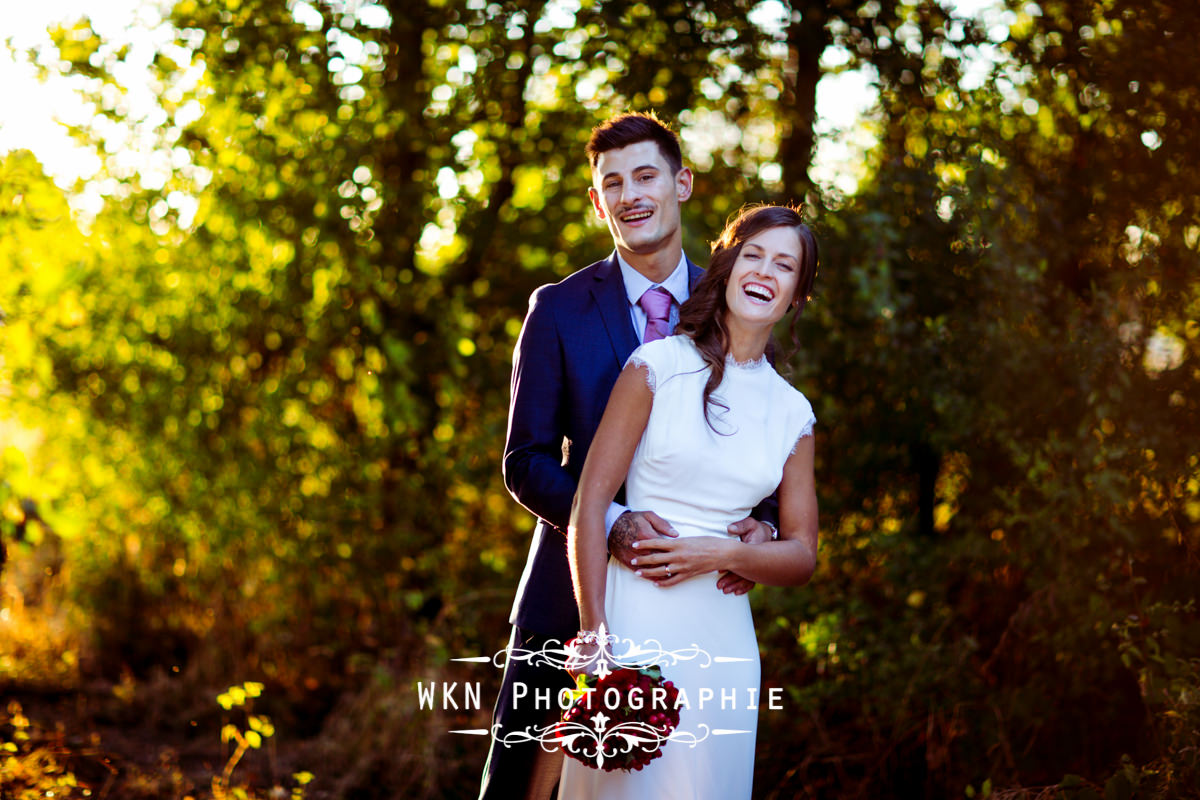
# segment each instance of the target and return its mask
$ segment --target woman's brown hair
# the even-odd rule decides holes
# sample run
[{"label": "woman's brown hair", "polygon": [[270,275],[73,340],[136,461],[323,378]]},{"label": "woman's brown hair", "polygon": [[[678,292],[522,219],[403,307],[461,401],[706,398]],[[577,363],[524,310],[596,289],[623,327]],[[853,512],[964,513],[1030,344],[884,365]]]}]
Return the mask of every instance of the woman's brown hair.
[{"label": "woman's brown hair", "polygon": [[713,245],[708,267],[688,299],[681,307],[676,332],[689,335],[711,371],[703,392],[705,416],[711,428],[710,403],[726,408],[721,402],[712,399],[712,394],[723,379],[729,345],[729,337],[725,322],[727,281],[744,243],[765,230],[780,227],[792,228],[797,234],[801,247],[798,281],[792,303],[791,339],[793,347],[799,347],[797,320],[810,295],[818,265],[818,246],[815,236],[803,221],[799,209],[789,206],[759,205],[745,208],[728,224]]}]

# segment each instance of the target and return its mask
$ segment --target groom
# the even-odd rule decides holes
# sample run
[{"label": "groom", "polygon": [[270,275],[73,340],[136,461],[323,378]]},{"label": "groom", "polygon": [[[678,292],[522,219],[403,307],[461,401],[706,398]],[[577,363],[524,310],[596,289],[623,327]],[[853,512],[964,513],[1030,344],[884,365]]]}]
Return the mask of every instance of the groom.
[{"label": "groom", "polygon": [[[595,127],[586,148],[594,181],[588,191],[596,214],[609,225],[616,253],[534,293],[514,354],[511,401],[503,467],[506,486],[516,499],[539,518],[510,619],[514,626],[508,647],[538,651],[550,640],[565,642],[575,636],[579,623],[567,557],[566,536],[571,506],[584,460],[613,386],[628,356],[640,343],[670,334],[678,320],[679,310],[702,271],[683,255],[680,207],[692,194],[692,172],[684,166],[677,137],[652,113],[624,113]],[[546,754],[536,742],[507,747],[493,739],[479,798],[551,797],[561,766],[561,754]],[[501,726],[498,734],[548,726],[559,716],[556,698],[549,710],[534,703],[537,687],[549,688],[554,698],[572,683],[564,670],[509,659],[492,721]],[[637,539],[676,535],[668,523],[648,510],[629,510],[615,502],[607,515],[610,554],[627,564],[637,552],[629,547]],[[730,532],[756,542],[770,538],[773,525],[748,518],[730,526]],[[727,572],[718,583],[725,592],[743,594],[754,584]]]}]

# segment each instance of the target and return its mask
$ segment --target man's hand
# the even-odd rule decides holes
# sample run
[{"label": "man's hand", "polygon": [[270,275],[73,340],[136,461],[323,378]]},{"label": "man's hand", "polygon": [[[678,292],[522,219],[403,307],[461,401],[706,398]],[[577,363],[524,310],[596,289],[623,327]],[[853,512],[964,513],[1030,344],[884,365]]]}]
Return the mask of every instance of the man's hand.
[{"label": "man's hand", "polygon": [[[736,535],[744,542],[750,544],[759,544],[770,541],[772,537],[772,531],[771,527],[751,517],[747,517],[730,525],[726,528],[730,534]],[[717,584],[718,588],[726,594],[744,595],[754,587],[755,583],[744,578],[734,573],[726,571],[720,574]]]},{"label": "man's hand", "polygon": [[730,534],[738,536],[745,544],[761,544],[772,540],[772,527],[751,517],[747,517],[730,525],[726,528]]},{"label": "man's hand", "polygon": [[630,563],[638,555],[638,551],[632,548],[633,542],[662,537],[674,538],[679,535],[669,523],[653,512],[649,511],[629,511],[622,514],[614,523],[608,537],[608,549],[611,555],[628,567],[635,569]]}]

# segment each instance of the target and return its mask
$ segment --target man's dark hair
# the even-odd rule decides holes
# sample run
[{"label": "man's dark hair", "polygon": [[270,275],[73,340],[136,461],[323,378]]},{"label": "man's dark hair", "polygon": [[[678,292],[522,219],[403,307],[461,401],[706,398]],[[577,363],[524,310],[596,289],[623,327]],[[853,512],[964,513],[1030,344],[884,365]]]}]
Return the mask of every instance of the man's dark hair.
[{"label": "man's dark hair", "polygon": [[682,156],[677,136],[652,111],[623,113],[604,122],[593,129],[586,150],[590,165],[594,168],[601,153],[622,148],[644,141],[652,141],[657,144],[673,175],[679,172],[683,165]]}]

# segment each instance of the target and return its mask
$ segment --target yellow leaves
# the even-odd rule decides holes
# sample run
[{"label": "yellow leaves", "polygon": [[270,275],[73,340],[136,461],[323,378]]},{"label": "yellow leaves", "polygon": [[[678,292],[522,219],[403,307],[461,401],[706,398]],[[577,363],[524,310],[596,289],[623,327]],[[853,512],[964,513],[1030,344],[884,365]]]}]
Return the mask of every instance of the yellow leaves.
[{"label": "yellow leaves", "polygon": [[808,657],[818,662],[818,672],[824,673],[829,665],[836,665],[842,659],[838,656],[839,644],[837,638],[842,629],[843,621],[840,614],[831,612],[819,616],[811,622],[801,622],[797,630],[796,641],[803,649]]},{"label": "yellow leaves", "polygon": [[275,729],[268,716],[249,713],[250,701],[254,698],[261,696],[264,686],[258,682],[247,682],[231,687],[217,697],[217,701],[227,711],[239,707],[246,707],[247,730],[243,730],[233,723],[226,723],[221,730],[221,741],[225,743],[233,742],[237,744],[237,749],[226,766],[226,777],[230,773],[246,749],[257,749],[262,746],[263,740],[274,735]]},{"label": "yellow leaves", "polygon": [[330,287],[333,277],[329,269],[316,269],[312,275],[313,293],[313,311],[319,314],[329,302],[330,296]]},{"label": "yellow leaves", "polygon": [[1185,244],[1190,249],[1195,250],[1200,249],[1200,226],[1193,225],[1185,228],[1183,234]]},{"label": "yellow leaves", "polygon": [[24,715],[22,706],[16,701],[10,701],[7,707],[8,720],[9,724],[13,726],[15,737],[19,740],[27,737],[26,731],[31,725],[29,718]]},{"label": "yellow leaves", "polygon": [[940,162],[934,166],[935,173],[943,184],[961,184],[965,182],[966,178],[966,170],[961,164]]},{"label": "yellow leaves", "polygon": [[308,436],[309,443],[317,450],[324,450],[335,446],[339,440],[333,429],[329,425],[322,422],[319,422],[310,429]]},{"label": "yellow leaves", "polygon": [[338,377],[341,381],[349,381],[353,379],[355,374],[355,351],[347,347],[340,347],[333,350],[331,355],[335,371]]},{"label": "yellow leaves", "polygon": [[274,734],[274,728],[265,716],[248,715],[247,719],[250,729],[243,731],[233,724],[225,724],[221,731],[221,739],[223,743],[235,742],[236,747],[226,764],[221,776],[213,778],[214,797],[219,798],[233,796],[238,797],[247,796],[240,787],[229,790],[230,781],[233,771],[247,750],[261,748],[264,739]]},{"label": "yellow leaves", "polygon": [[295,248],[291,242],[276,242],[271,249],[271,264],[276,267],[281,267],[291,263],[295,257]]},{"label": "yellow leaves", "polygon": [[75,290],[69,290],[61,293],[51,315],[52,319],[65,328],[71,328],[81,326],[86,320],[87,316],[85,308],[80,302],[78,294]]},{"label": "yellow leaves", "polygon": [[1010,25],[1009,34],[1012,39],[1026,39],[1034,29],[1034,18],[1028,13],[1022,11],[1017,14],[1014,22]]},{"label": "yellow leaves", "polygon": [[301,479],[300,488],[301,493],[307,497],[318,496],[328,496],[330,489],[330,484],[316,475],[310,474],[305,476]]},{"label": "yellow leaves", "polygon": [[282,421],[286,426],[293,427],[298,426],[306,416],[306,406],[302,401],[295,399],[287,399],[284,404],[284,411],[282,417]]},{"label": "yellow leaves", "polygon": [[428,223],[422,231],[416,256],[416,265],[424,273],[435,276],[440,275],[446,266],[459,258],[466,249],[466,241],[457,234],[457,229],[452,216],[443,224]]},{"label": "yellow leaves", "polygon": [[537,211],[544,207],[546,193],[546,176],[544,167],[539,164],[515,168],[513,172],[514,191],[511,203],[514,207],[533,211]]},{"label": "yellow leaves", "polygon": [[[384,409],[382,400],[370,392],[360,390],[353,395],[352,408],[356,417],[366,430],[367,434],[372,437],[379,437],[385,435],[387,431],[387,427],[384,421]],[[375,386],[379,385],[374,375],[363,375],[360,381],[360,389],[366,382],[372,382]]]},{"label": "yellow leaves", "polygon": [[383,372],[386,366],[386,362],[382,353],[377,347],[369,346],[364,349],[363,359],[368,371],[376,373]]},{"label": "yellow leaves", "polygon": [[0,517],[12,523],[22,523],[25,519],[25,515],[15,495],[10,495],[2,506],[0,506]]},{"label": "yellow leaves", "polygon": [[4,356],[4,362],[6,369],[11,370],[30,367],[32,363],[36,347],[36,338],[29,320],[25,319],[16,319],[7,322],[0,330],[0,342]]},{"label": "yellow leaves", "polygon": [[219,167],[226,168],[231,168],[236,165],[239,154],[235,150],[229,149],[221,149],[217,155],[217,163]]},{"label": "yellow leaves", "polygon": [[70,28],[59,28],[51,33],[58,49],[60,58],[70,63],[82,71],[88,71],[88,67],[97,68],[101,62],[92,63],[103,43],[101,39],[95,32],[88,21],[82,20]]},{"label": "yellow leaves", "polygon": [[1000,134],[1003,139],[1007,140],[1011,140],[1021,131],[1022,127],[1018,123],[1014,116],[1003,116],[1000,121]]},{"label": "yellow leaves", "polygon": [[1054,138],[1056,131],[1056,125],[1053,113],[1050,107],[1046,105],[1042,105],[1038,110],[1036,115],[1039,134],[1043,137],[1049,139]]},{"label": "yellow leaves", "polygon": [[7,714],[0,711],[0,730],[10,725],[15,727],[10,740],[0,739],[0,787],[15,793],[4,792],[4,798],[80,797],[76,790],[80,785],[79,780],[69,768],[71,752],[61,744],[61,734],[57,740],[39,725],[33,725],[17,702],[8,704]]},{"label": "yellow leaves", "polygon": [[259,734],[263,737],[270,737],[274,735],[275,730],[268,717],[261,715],[249,715],[248,722],[252,732]]},{"label": "yellow leaves", "polygon": [[990,778],[984,780],[979,790],[976,790],[973,785],[968,785],[965,790],[965,795],[969,798],[981,797],[982,798],[989,798],[992,794],[992,783]]},{"label": "yellow leaves", "polygon": [[936,105],[939,111],[954,111],[962,108],[962,102],[957,91],[952,87],[947,87],[938,92],[935,98]]},{"label": "yellow leaves", "polygon": [[322,112],[309,110],[300,112],[295,115],[293,124],[295,129],[298,134],[306,138],[310,137],[325,126],[328,122],[328,116]]},{"label": "yellow leaves", "polygon": [[249,699],[259,697],[262,693],[264,685],[258,682],[247,682],[239,686],[237,685],[231,687],[217,697],[217,702],[227,710],[245,705]]},{"label": "yellow leaves", "polygon": [[909,155],[917,159],[923,158],[926,154],[928,150],[928,141],[921,133],[910,132],[905,139],[905,148]]},{"label": "yellow leaves", "polygon": [[944,532],[949,529],[949,524],[954,514],[955,509],[952,505],[945,503],[938,503],[934,509],[934,527],[937,531]]}]

